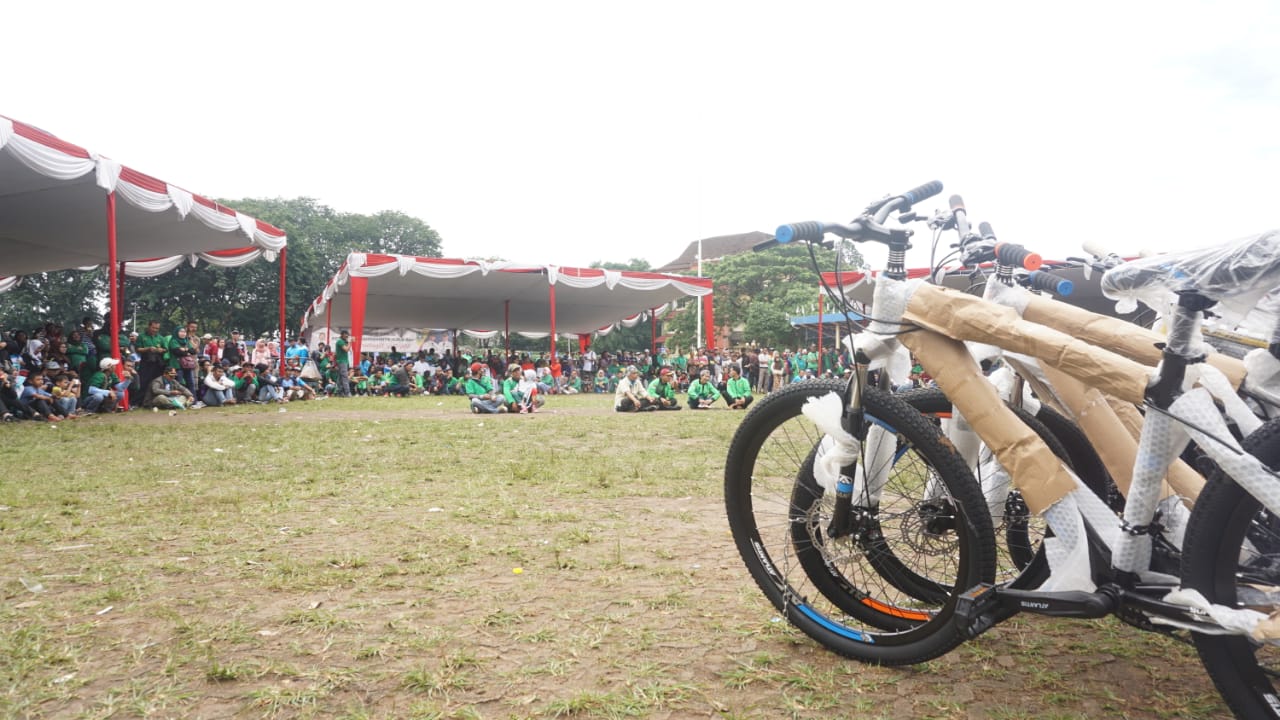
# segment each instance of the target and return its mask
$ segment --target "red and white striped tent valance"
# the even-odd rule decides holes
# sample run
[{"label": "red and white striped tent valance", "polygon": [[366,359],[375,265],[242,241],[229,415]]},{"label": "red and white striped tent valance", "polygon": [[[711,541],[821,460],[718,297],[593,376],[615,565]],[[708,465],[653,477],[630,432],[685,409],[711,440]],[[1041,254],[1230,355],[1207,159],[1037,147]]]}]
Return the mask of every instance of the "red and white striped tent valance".
[{"label": "red and white striped tent valance", "polygon": [[643,313],[651,312],[683,297],[708,297],[712,294],[712,279],[656,273],[497,262],[376,254],[352,254],[310,308],[302,324],[324,327],[427,327],[483,331],[593,333],[625,320],[634,324]]},{"label": "red and white striped tent valance", "polygon": [[0,115],[0,278],[54,270],[100,266],[108,262],[107,195],[125,200],[114,205],[118,261],[140,264],[127,270],[131,276],[158,272],[157,268],[202,260],[221,265],[242,264],[261,257],[272,260],[288,241],[282,230],[60,139],[33,126]]}]

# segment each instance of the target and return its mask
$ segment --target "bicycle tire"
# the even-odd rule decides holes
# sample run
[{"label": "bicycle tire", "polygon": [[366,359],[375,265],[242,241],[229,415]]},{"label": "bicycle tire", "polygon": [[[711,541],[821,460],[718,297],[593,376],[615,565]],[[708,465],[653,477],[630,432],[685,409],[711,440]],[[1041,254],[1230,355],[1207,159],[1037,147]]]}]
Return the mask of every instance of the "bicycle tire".
[{"label": "bicycle tire", "polygon": [[[1262,508],[1260,502],[1219,470],[1198,497],[1187,526],[1183,553],[1182,586],[1200,591],[1211,603],[1240,608],[1239,590],[1242,585],[1280,586],[1280,522]],[[1257,643],[1246,636],[1193,634],[1193,640],[1202,663],[1220,694],[1237,718],[1280,718],[1280,646]],[[1280,420],[1270,420],[1244,440],[1243,447],[1273,470],[1280,469]]]},{"label": "bicycle tire", "polygon": [[[940,482],[952,513],[945,544],[941,533],[929,541],[947,551],[926,556],[938,575],[947,574],[949,593],[938,603],[925,603],[888,583],[851,543],[847,554],[821,553],[837,567],[827,576],[844,585],[837,604],[816,586],[797,554],[796,520],[822,510],[831,502],[812,492],[807,503],[795,503],[796,487],[808,481],[802,477],[823,434],[800,412],[807,400],[845,389],[842,381],[810,380],[773,392],[750,409],[731,442],[725,470],[726,512],[739,554],[766,597],[793,625],[830,650],[850,658],[885,665],[920,663],[941,655],[965,639],[953,621],[956,595],[982,582],[992,582],[995,570],[995,542],[984,500],[964,462],[920,413],[882,390],[866,389],[863,395],[868,418],[891,430],[903,447],[895,459],[893,477],[880,504],[882,519],[896,524],[889,536],[904,542],[926,542],[925,533],[911,533],[923,525],[915,503],[927,481]],[[895,611],[902,615],[890,628],[882,627]]]}]

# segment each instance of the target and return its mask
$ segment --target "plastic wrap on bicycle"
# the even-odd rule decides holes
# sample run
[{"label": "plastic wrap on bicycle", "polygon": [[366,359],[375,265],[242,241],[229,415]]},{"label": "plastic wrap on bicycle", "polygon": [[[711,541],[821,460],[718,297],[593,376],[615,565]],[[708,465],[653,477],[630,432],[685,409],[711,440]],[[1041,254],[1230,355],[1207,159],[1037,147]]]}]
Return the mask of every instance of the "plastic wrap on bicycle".
[{"label": "plastic wrap on bicycle", "polygon": [[960,292],[929,285],[920,285],[914,288],[903,317],[908,321],[957,339],[994,344],[1006,350],[1035,357],[1104,392],[1134,403],[1142,403],[1151,368],[1048,327],[1024,320],[1011,308],[1000,306]]},{"label": "plastic wrap on bicycle", "polygon": [[[1280,229],[1266,232],[1208,248],[1160,255],[1134,260],[1107,271],[1101,279],[1101,290],[1106,297],[1121,301],[1140,301],[1155,309],[1163,309],[1170,292],[1191,291],[1218,301],[1220,305],[1214,311],[1233,322],[1239,322],[1256,309],[1262,299],[1280,285]],[[1269,334],[1275,326],[1273,321],[1260,323]]]}]

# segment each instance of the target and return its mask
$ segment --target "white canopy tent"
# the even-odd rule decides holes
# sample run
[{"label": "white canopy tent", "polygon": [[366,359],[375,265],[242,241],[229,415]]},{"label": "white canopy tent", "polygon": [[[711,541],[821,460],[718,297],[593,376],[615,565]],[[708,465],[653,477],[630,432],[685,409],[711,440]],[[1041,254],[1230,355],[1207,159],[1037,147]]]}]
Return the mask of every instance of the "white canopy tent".
[{"label": "white canopy tent", "polygon": [[241,265],[261,257],[281,260],[281,334],[285,334],[284,289],[286,235],[280,229],[67,142],[33,126],[0,115],[0,292],[15,286],[22,275],[57,270],[108,265],[113,347],[119,334],[121,271],[146,278],[170,271],[182,263],[203,261],[225,267]]},{"label": "white canopy tent", "polygon": [[358,353],[363,327],[429,327],[471,331],[550,332],[553,345],[557,331],[586,336],[621,321],[637,322],[637,315],[661,316],[663,307],[684,296],[701,297],[709,328],[711,324],[711,279],[655,273],[464,260],[376,254],[352,254],[310,308],[302,324],[304,331],[309,325],[349,327],[354,335],[354,351]]}]

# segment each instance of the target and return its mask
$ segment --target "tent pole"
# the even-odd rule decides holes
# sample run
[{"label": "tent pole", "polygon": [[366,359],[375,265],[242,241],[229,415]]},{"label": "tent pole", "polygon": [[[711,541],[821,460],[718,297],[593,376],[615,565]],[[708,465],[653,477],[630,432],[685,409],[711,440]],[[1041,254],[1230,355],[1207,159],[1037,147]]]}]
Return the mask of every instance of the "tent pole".
[{"label": "tent pole", "polygon": [[510,304],[510,299],[504,300],[504,328],[505,350],[504,365],[510,361],[511,353],[510,333],[509,326]]},{"label": "tent pole", "polygon": [[650,308],[651,330],[651,357],[656,360],[657,356],[656,337],[656,308]]},{"label": "tent pole", "polygon": [[280,345],[279,372],[282,377],[285,373],[285,345],[287,341],[286,306],[286,281],[287,247],[282,247],[279,254],[280,265],[279,276],[279,309],[280,331]]},{"label": "tent pole", "polygon": [[713,294],[710,293],[702,297],[703,307],[703,313],[705,316],[705,338],[704,347],[711,348],[715,339],[713,305]]},{"label": "tent pole", "polygon": [[820,377],[823,372],[823,325],[824,315],[823,294],[820,289],[818,297],[818,356],[818,373]]},{"label": "tent pole", "polygon": [[325,344],[326,348],[331,348],[331,340],[330,336],[331,330],[331,312],[333,303],[332,300],[326,303],[326,327]]},{"label": "tent pole", "polygon": [[553,282],[549,286],[550,310],[551,352],[551,357],[554,358],[556,354],[556,305],[555,286]]},{"label": "tent pole", "polygon": [[[120,296],[119,288],[120,284],[117,246],[116,195],[112,192],[107,194],[107,205],[106,212],[108,251],[110,315],[109,327],[111,335],[111,345],[112,357],[118,361],[121,356],[119,341],[120,321],[120,315],[121,309],[119,304]],[[120,371],[116,370],[118,378]]]},{"label": "tent pole", "polygon": [[361,352],[363,337],[367,296],[368,277],[350,277],[351,302],[350,318],[351,326],[351,333],[353,337],[352,358],[351,367],[358,367],[362,358]]}]

